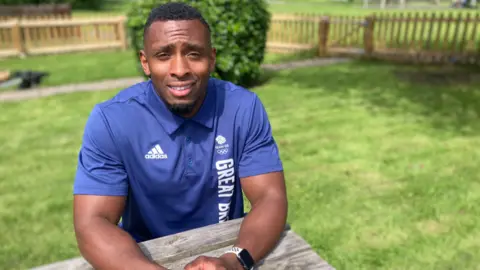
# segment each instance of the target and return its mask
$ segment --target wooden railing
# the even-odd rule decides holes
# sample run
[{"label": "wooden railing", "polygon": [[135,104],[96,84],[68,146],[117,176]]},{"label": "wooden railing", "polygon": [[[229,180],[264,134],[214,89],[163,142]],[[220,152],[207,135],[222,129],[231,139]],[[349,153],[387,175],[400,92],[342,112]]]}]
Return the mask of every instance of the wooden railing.
[{"label": "wooden railing", "polygon": [[267,37],[267,50],[271,52],[291,52],[301,50],[306,50],[318,47],[319,40],[318,35],[318,28],[321,17],[317,15],[305,14],[294,15],[286,14],[272,15],[270,27]]},{"label": "wooden railing", "polygon": [[24,19],[46,19],[71,18],[71,4],[41,4],[39,5],[0,5],[0,21],[2,21],[19,18]]},{"label": "wooden railing", "polygon": [[24,50],[18,21],[9,21],[7,22],[0,22],[0,57],[16,56],[21,54]]},{"label": "wooden railing", "polygon": [[477,12],[475,15],[469,13],[465,14],[460,13],[456,15],[449,13],[430,14],[425,13],[401,14],[385,14],[371,18],[374,25],[370,26],[373,32],[374,38],[373,46],[375,54],[394,54],[398,52],[406,52],[411,53],[422,52],[424,57],[432,57],[442,61],[468,61],[469,58],[480,56],[480,22],[480,16]]},{"label": "wooden railing", "polygon": [[[413,57],[430,61],[480,62],[480,14],[426,13],[400,13],[365,16],[327,16],[302,14],[298,15],[273,15],[267,41],[267,50],[271,52],[290,52],[314,50],[321,56],[340,54],[357,55],[365,55],[374,57],[403,58]],[[31,20],[17,19],[0,22],[0,57],[54,53],[111,48],[126,48],[125,17],[100,19],[75,19]]]},{"label": "wooden railing", "polygon": [[113,18],[91,19],[66,19],[44,20],[20,20],[18,19],[0,22],[0,57],[46,54],[113,48],[127,49],[127,40],[125,28],[125,17],[111,17]]},{"label": "wooden railing", "polygon": [[312,49],[317,50],[319,55],[345,54],[365,55],[379,57],[412,57],[423,58],[427,61],[456,61],[465,62],[480,61],[480,15],[471,13],[462,14],[444,13],[400,13],[373,15],[363,17],[357,16],[290,15],[273,15],[268,35],[267,50],[274,52],[292,52]]}]

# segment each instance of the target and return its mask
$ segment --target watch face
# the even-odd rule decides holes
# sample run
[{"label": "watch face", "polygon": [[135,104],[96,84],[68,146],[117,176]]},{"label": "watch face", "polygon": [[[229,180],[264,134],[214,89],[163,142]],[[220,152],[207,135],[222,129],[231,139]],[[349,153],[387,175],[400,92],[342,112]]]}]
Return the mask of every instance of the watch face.
[{"label": "watch face", "polygon": [[229,251],[235,253],[238,259],[242,265],[245,269],[253,269],[253,267],[255,263],[249,252],[245,249],[244,249],[237,247],[232,247]]},{"label": "watch face", "polygon": [[241,262],[244,267],[244,268],[248,269],[252,269],[252,268],[254,265],[255,264],[253,259],[250,254],[246,249],[239,249],[241,250],[237,255],[237,256]]}]

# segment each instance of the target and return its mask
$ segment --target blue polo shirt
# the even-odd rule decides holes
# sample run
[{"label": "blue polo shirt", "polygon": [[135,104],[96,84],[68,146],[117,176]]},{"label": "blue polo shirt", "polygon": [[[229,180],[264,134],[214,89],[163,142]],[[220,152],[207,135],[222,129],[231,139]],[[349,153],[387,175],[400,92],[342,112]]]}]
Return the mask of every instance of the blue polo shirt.
[{"label": "blue polo shirt", "polygon": [[127,196],[126,207],[123,214],[121,227],[132,235],[137,242],[143,241],[245,216],[240,178],[283,170],[277,146],[272,136],[270,123],[263,105],[255,93],[226,81],[210,78],[206,97],[198,113],[192,118],[186,119],[171,113],[155,91],[150,80],[139,83],[121,91],[111,99],[95,105],[87,121],[78,158],[78,164],[74,185],[74,194],[82,194],[112,196]]}]

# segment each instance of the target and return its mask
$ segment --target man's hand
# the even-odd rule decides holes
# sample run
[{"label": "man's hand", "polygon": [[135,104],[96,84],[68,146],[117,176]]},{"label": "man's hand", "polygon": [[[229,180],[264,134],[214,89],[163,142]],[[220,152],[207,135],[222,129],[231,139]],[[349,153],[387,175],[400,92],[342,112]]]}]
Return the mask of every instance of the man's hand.
[{"label": "man's hand", "polygon": [[[184,270],[238,270],[242,269],[239,262],[234,254],[226,254],[218,258],[205,256],[201,256],[197,258],[189,264],[185,266]],[[234,255],[232,256],[229,255]]]}]

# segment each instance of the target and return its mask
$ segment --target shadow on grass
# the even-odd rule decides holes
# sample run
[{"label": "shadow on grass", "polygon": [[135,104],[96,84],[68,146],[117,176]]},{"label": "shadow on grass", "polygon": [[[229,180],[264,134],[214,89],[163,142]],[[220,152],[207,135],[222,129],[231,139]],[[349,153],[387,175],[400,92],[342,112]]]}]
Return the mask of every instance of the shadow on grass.
[{"label": "shadow on grass", "polygon": [[310,68],[302,68],[294,70],[277,72],[269,75],[272,82],[281,85],[291,85],[295,89],[304,92],[303,97],[318,97],[324,95],[336,95],[342,98],[349,99],[353,97],[359,98],[364,105],[374,113],[380,110],[389,113],[401,113],[408,117],[422,116],[423,120],[431,123],[432,127],[464,135],[476,135],[480,130],[480,70],[476,68],[457,67],[447,66],[441,67],[405,65],[396,65],[374,61],[359,61],[329,66]]}]

